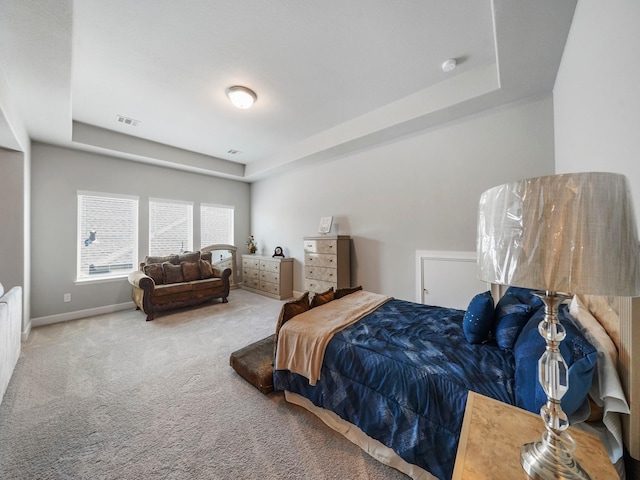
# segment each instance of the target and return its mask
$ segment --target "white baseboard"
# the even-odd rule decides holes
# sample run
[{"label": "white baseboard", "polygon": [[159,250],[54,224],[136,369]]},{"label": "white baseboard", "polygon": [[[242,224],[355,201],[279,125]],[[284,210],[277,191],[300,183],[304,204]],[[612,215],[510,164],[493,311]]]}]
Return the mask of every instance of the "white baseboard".
[{"label": "white baseboard", "polygon": [[135,308],[135,304],[132,302],[124,302],[126,303],[110,305],[88,309],[47,316],[35,318],[32,318],[22,334],[23,342],[27,339],[31,329],[36,327],[78,319],[120,311]]},{"label": "white baseboard", "polygon": [[31,329],[31,320],[28,320],[27,324],[26,324],[24,329],[21,334],[21,340],[22,342],[26,342],[30,333]]}]

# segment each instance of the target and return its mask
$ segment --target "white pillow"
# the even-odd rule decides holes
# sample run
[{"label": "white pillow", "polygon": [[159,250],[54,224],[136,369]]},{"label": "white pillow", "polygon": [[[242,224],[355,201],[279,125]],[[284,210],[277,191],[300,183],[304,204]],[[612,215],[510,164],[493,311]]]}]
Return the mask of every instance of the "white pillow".
[{"label": "white pillow", "polygon": [[581,295],[579,298],[582,304],[587,307],[589,311],[605,330],[619,351],[620,349],[620,320],[618,315],[611,306],[607,297],[590,295]]},{"label": "white pillow", "polygon": [[618,351],[614,343],[603,327],[585,306],[578,297],[574,295],[570,307],[570,314],[575,318],[584,335],[598,351],[598,358],[590,392],[591,399],[603,408],[603,423],[607,430],[605,438],[601,437],[613,464],[622,457],[623,451],[622,431],[620,413],[629,414],[630,412],[624,391],[617,371]]},{"label": "white pillow", "polygon": [[[585,305],[580,297],[574,295],[570,307],[570,313],[584,328],[583,334],[588,334],[588,339],[598,351],[602,350],[608,354],[615,367],[618,363],[618,351],[617,347],[605,329],[593,315]],[[596,342],[600,345],[596,345],[592,342]]]}]

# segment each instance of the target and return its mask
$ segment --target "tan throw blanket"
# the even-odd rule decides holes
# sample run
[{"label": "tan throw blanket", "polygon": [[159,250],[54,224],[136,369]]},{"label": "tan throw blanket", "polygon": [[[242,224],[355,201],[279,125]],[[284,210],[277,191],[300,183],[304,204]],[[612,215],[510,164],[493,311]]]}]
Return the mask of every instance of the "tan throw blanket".
[{"label": "tan throw blanket", "polygon": [[284,324],[280,330],[276,355],[275,368],[279,370],[287,370],[304,376],[309,379],[310,385],[315,385],[320,376],[320,372],[326,348],[329,342],[335,333],[356,322],[393,298],[365,291],[358,291],[346,296],[314,308],[296,316]]}]

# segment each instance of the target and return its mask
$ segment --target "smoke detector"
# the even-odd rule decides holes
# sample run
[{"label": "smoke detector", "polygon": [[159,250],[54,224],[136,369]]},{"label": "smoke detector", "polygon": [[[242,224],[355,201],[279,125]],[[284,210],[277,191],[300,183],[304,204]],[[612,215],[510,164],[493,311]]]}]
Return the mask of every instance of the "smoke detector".
[{"label": "smoke detector", "polygon": [[132,126],[138,126],[141,122],[137,120],[119,115],[117,115],[117,121],[124,124]]},{"label": "smoke detector", "polygon": [[457,65],[457,63],[456,59],[452,58],[445,61],[444,61],[441,67],[444,73],[445,72],[449,72],[455,69]]}]

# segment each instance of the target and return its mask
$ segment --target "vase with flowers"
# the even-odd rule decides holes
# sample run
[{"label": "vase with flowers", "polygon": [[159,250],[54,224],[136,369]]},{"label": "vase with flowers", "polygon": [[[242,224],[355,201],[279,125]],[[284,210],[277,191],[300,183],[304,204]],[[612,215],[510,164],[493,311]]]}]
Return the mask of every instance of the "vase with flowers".
[{"label": "vase with flowers", "polygon": [[246,243],[250,253],[255,254],[257,250],[257,243],[255,240],[253,235],[250,235],[248,238]]}]

